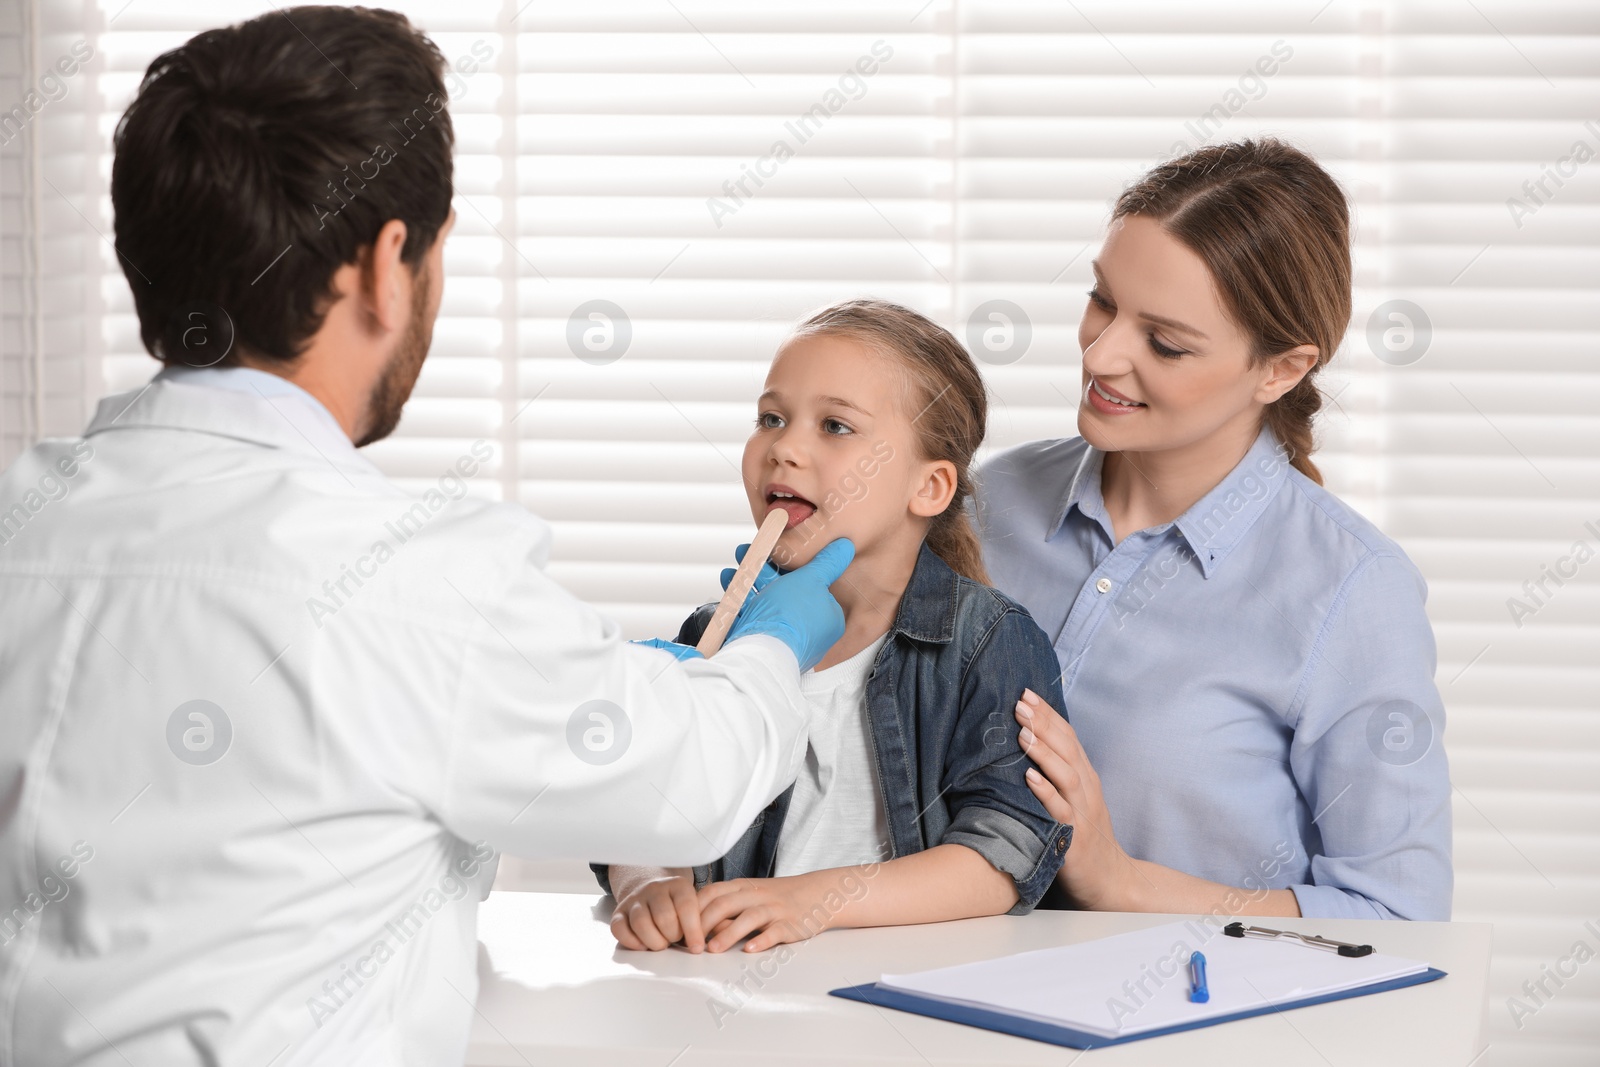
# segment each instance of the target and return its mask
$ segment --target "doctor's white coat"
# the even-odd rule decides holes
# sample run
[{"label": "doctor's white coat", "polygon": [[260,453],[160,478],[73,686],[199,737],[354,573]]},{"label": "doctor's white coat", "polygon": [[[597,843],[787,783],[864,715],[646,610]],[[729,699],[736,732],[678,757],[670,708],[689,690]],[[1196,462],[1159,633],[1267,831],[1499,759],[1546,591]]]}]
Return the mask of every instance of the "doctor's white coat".
[{"label": "doctor's white coat", "polygon": [[387,483],[308,393],[259,371],[164,371],[142,390],[103,400],[83,439],[42,442],[0,476],[0,1062],[7,1064],[441,1064],[462,1062],[475,993],[475,915],[501,853],[685,866],[719,857],[795,773],[805,750],[804,713],[794,654],[769,636],[734,641],[713,660],[680,664],[664,652],[624,643],[617,627],[546,577],[549,527],[520,507],[464,499],[459,480],[491,454],[472,445],[420,500]]}]

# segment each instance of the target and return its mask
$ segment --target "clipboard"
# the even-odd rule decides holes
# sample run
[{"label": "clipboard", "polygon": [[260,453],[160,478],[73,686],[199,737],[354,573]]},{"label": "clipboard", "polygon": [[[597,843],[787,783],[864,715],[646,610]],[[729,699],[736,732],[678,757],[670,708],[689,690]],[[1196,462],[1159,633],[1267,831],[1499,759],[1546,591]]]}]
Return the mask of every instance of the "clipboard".
[{"label": "clipboard", "polygon": [[1105,1047],[1217,1025],[1247,1018],[1418,985],[1446,977],[1446,972],[1431,967],[1421,973],[1339,992],[1326,994],[1119,1037],[1107,1037],[1030,1018],[908,993],[871,983],[831,990],[829,995],[948,1021],[1073,1049],[1090,1049]]},{"label": "clipboard", "polygon": [[[1165,924],[1068,945],[1059,945],[907,974],[884,974],[881,981],[831,990],[830,995],[1071,1048],[1097,1048],[1431,982],[1447,975],[1423,961],[1374,953],[1369,946],[1346,946],[1365,952],[1337,953],[1305,943],[1264,936],[1280,933],[1259,928],[1249,937],[1192,920]],[[1210,995],[1203,1004],[1190,1001],[1188,963],[1194,949],[1207,954]]]}]

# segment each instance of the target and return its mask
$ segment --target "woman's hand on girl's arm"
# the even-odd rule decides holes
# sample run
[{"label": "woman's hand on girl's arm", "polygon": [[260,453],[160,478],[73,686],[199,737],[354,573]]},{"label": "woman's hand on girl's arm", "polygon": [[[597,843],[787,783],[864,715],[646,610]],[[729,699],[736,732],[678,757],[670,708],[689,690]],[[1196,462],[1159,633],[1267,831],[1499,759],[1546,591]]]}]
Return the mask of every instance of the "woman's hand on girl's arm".
[{"label": "woman's hand on girl's arm", "polygon": [[1086,910],[1136,910],[1127,905],[1129,882],[1138,877],[1132,859],[1122,849],[1115,837],[1101,791],[1100,782],[1072,728],[1048,703],[1028,689],[1014,711],[1021,728],[1018,742],[1037,767],[1026,772],[1027,784],[1055,821],[1073,826],[1072,841],[1057,879],[1075,905]]},{"label": "woman's hand on girl's arm", "polygon": [[619,944],[625,949],[660,951],[681,940],[689,951],[699,954],[705,947],[692,871],[685,868],[634,867],[614,865],[609,868],[609,876],[616,901],[610,923],[611,929]]},{"label": "woman's hand on girl's arm", "polygon": [[1058,879],[1074,905],[1087,910],[1105,910],[1201,913],[1221,908],[1229,914],[1299,917],[1298,901],[1291,889],[1245,891],[1128,856],[1116,839],[1098,778],[1072,727],[1046,702],[1028,690],[1014,712],[1022,727],[1020,744],[1039,769],[1028,769],[1026,782],[1055,821],[1072,825],[1074,834]]},{"label": "woman's hand on girl's arm", "polygon": [[710,938],[706,946],[713,952],[725,951],[747,935],[755,934],[744,951],[755,952],[812,937],[823,929],[917,924],[1006,913],[1019,898],[1013,880],[967,846],[951,843],[885,862],[822,870],[795,876],[714,883],[700,889],[701,921]]}]

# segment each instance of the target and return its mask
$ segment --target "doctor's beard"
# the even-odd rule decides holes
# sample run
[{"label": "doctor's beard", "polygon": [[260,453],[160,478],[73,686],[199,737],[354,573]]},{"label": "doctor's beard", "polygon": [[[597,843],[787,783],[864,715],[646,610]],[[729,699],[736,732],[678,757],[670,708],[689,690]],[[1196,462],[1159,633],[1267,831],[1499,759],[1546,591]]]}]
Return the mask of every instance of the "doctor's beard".
[{"label": "doctor's beard", "polygon": [[367,432],[354,445],[359,448],[387,437],[397,427],[404,406],[414,387],[431,344],[433,322],[429,312],[432,283],[431,272],[425,259],[418,270],[412,290],[411,313],[404,333],[369,398],[370,423]]}]

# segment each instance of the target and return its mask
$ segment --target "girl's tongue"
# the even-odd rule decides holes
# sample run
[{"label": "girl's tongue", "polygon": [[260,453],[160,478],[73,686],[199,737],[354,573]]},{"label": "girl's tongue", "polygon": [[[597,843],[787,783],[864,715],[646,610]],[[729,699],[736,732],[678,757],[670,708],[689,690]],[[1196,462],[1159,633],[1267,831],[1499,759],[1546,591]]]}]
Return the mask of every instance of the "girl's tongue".
[{"label": "girl's tongue", "polygon": [[786,529],[792,529],[805,521],[816,511],[816,507],[810,503],[796,498],[778,498],[769,503],[769,512],[775,508],[780,508],[786,512],[789,517]]}]

